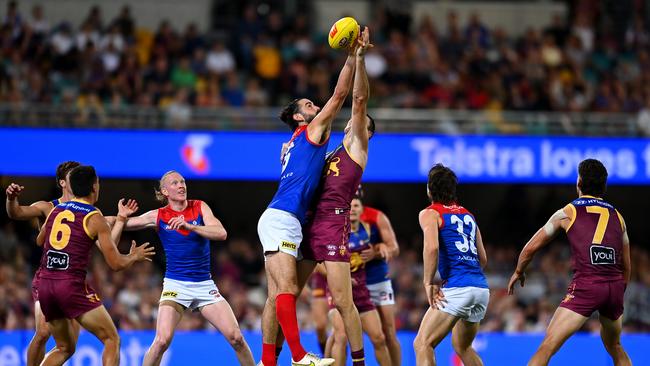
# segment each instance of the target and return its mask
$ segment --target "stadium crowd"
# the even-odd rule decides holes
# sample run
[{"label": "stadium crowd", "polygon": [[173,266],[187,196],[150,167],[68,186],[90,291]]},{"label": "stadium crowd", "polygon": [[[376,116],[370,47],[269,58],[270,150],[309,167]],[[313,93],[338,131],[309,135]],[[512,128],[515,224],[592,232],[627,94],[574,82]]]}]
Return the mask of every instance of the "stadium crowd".
[{"label": "stadium crowd", "polygon": [[[486,273],[490,285],[491,295],[487,316],[480,326],[483,331],[526,332],[543,332],[557,305],[565,295],[570,275],[569,246],[559,240],[551,246],[531,265],[526,286],[518,290],[515,296],[507,296],[506,285],[513,268],[518,251],[516,247],[486,243],[488,262]],[[124,272],[111,272],[99,252],[95,251],[88,279],[97,291],[119,329],[154,329],[164,267],[161,254],[151,263],[140,264]],[[3,218],[0,227],[0,329],[34,329],[33,305],[31,294],[31,280],[39,259],[40,252],[34,244],[34,229],[26,223],[13,222]],[[264,267],[259,243],[234,237],[224,245],[212,245],[212,272],[220,291],[230,303],[243,329],[260,329],[261,314],[266,297]],[[409,242],[401,241],[402,249],[400,256],[391,262],[391,270],[396,296],[397,329],[416,330],[428,305],[422,285],[422,265],[421,238],[416,237]],[[650,252],[632,245],[632,279],[626,295],[625,331],[650,331]],[[309,311],[309,291],[304,291],[298,306],[298,315],[301,329],[313,329]],[[197,312],[183,318],[179,329],[207,329],[211,327]],[[600,323],[593,318],[585,327],[587,331],[598,332]],[[127,251],[129,238],[126,233],[121,246],[123,251]]]},{"label": "stadium crowd", "polygon": [[[98,127],[108,123],[104,117],[107,110],[118,110],[126,105],[155,106],[167,111],[171,125],[181,127],[192,116],[192,107],[251,106],[275,106],[296,95],[307,96],[320,103],[327,99],[343,54],[327,47],[326,34],[315,33],[308,11],[286,20],[276,9],[261,16],[252,4],[244,8],[240,20],[233,28],[220,31],[205,31],[190,23],[185,29],[176,29],[166,20],[156,30],[142,29],[127,5],[115,19],[104,19],[100,7],[94,6],[81,24],[52,24],[38,4],[27,14],[20,13],[15,1],[9,1],[0,31],[0,101],[18,105],[41,103],[77,107],[80,112],[65,122]],[[650,105],[650,33],[639,8],[622,31],[612,28],[608,13],[592,1],[577,1],[569,17],[558,16],[544,29],[530,29],[520,36],[509,34],[502,28],[488,28],[476,13],[463,25],[456,13],[450,11],[444,24],[435,24],[425,13],[417,19],[378,7],[369,24],[373,32],[375,47],[366,57],[372,90],[369,107],[428,108],[483,110],[528,110],[589,111],[647,113]]]}]

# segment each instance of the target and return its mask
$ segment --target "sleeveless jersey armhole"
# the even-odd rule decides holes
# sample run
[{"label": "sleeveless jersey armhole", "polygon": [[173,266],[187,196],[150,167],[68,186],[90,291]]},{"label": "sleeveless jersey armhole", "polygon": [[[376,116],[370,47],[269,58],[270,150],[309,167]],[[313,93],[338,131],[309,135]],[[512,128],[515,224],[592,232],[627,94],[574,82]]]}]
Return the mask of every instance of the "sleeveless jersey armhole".
[{"label": "sleeveless jersey armhole", "polygon": [[436,213],[438,215],[437,220],[438,229],[442,229],[443,228],[445,224],[444,219],[442,219],[442,214],[437,209],[432,206],[430,206],[429,209],[430,209]]},{"label": "sleeveless jersey armhole", "polygon": [[321,147],[328,143],[329,139],[331,135],[327,137],[327,139],[321,143],[318,143],[314,141],[313,142],[309,136],[308,124],[306,127],[305,125],[304,131],[306,140],[312,145],[316,146],[317,147]]},{"label": "sleeveless jersey armhole", "polygon": [[623,218],[619,211],[616,209],[614,209],[616,213],[619,220],[619,222],[621,226],[621,229],[624,233],[626,230]]},{"label": "sleeveless jersey armhole", "polygon": [[570,212],[570,221],[568,226],[566,230],[565,230],[568,234],[568,232],[571,228],[573,225],[575,221],[577,216],[577,212],[575,207],[574,205],[570,203],[565,206],[565,208],[568,208]]},{"label": "sleeveless jersey armhole", "polygon": [[91,240],[95,240],[96,238],[96,236],[92,236],[87,225],[89,218],[94,215],[100,213],[99,210],[95,209],[86,215],[85,216],[83,219],[83,228],[86,234]]}]

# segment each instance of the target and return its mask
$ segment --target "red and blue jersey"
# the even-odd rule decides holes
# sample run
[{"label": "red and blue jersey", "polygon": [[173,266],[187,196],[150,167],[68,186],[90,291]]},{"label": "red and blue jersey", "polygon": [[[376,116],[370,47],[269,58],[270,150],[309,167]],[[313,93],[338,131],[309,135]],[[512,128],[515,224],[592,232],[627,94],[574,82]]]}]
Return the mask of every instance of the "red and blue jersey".
[{"label": "red and blue jersey", "polygon": [[282,169],[279,186],[276,193],[268,207],[288,212],[296,216],[300,222],[304,225],[308,207],[319,184],[325,161],[326,152],[329,139],[322,144],[317,144],[309,139],[307,127],[306,125],[296,129],[282,158]]},{"label": "red and blue jersey", "polygon": [[438,270],[446,288],[463,287],[471,287],[488,288],[487,281],[480,264],[476,242],[478,227],[474,216],[462,206],[456,204],[444,205],[435,203],[427,208],[436,211],[440,216],[442,222],[439,226],[439,261]]},{"label": "red and blue jersey", "polygon": [[166,267],[165,278],[183,281],[199,282],[211,279],[210,260],[210,241],[196,233],[186,230],[171,230],[168,223],[173,217],[183,216],[184,220],[193,225],[204,225],[200,200],[188,200],[188,206],[182,211],[175,211],[168,205],[158,209],[157,224],[157,230],[166,255]]},{"label": "red and blue jersey", "polygon": [[[367,284],[371,285],[383,282],[389,279],[389,267],[387,261],[381,257],[370,261],[366,265],[366,274]],[[370,225],[370,243],[374,245],[383,242],[377,224],[378,218],[381,211],[364,205],[364,209],[360,219]]]}]

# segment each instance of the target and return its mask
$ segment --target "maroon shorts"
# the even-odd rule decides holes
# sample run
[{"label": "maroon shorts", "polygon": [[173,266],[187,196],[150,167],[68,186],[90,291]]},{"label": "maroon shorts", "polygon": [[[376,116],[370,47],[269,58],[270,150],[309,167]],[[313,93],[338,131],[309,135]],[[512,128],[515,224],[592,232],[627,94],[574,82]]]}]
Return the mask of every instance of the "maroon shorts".
[{"label": "maroon shorts", "polygon": [[568,288],[568,292],[560,306],[566,308],[586,317],[590,317],[597,310],[600,315],[612,320],[616,320],[623,314],[624,306],[624,294],[626,286],[623,281],[593,283],[584,281],[573,281]]},{"label": "maroon shorts", "polygon": [[311,276],[309,283],[309,286],[311,290],[311,294],[313,298],[326,298],[327,288],[327,280],[325,276],[318,272],[314,272]]},{"label": "maroon shorts", "polygon": [[314,260],[318,262],[326,261],[337,262],[349,262],[350,258],[350,253],[348,248],[350,229],[350,223],[349,212],[347,210],[338,214],[333,213],[330,215],[315,216],[313,221],[310,225],[307,233],[308,245],[304,245],[301,249],[304,258]]},{"label": "maroon shorts", "polygon": [[57,279],[41,278],[38,287],[38,293],[41,308],[47,322],[48,321],[65,318],[74,319],[81,315],[102,305],[102,303],[94,290],[86,283],[84,279]]},{"label": "maroon shorts", "polygon": [[[353,286],[352,290],[353,294],[353,301],[359,313],[364,313],[370,311],[377,309],[376,308],[370,297],[369,291],[366,285]],[[331,309],[335,309],[335,304],[333,299],[331,295],[328,290],[328,304]]]},{"label": "maroon shorts", "polygon": [[35,273],[32,282],[32,294],[33,302],[35,302],[39,301],[38,294],[38,286],[40,279],[40,266],[37,271]]}]

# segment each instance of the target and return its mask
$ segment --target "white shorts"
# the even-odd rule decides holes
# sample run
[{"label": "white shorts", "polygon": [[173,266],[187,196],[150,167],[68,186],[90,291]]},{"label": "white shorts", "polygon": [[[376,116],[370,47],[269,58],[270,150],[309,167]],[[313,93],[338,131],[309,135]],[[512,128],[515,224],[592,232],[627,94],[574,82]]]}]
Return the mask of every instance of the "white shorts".
[{"label": "white shorts", "polygon": [[442,288],[446,301],[445,307],[440,310],[454,316],[465,320],[469,322],[478,323],[484,318],[489,301],[489,289],[485,288],[471,287],[458,287],[454,288]]},{"label": "white shorts", "polygon": [[198,282],[181,281],[167,278],[163,280],[163,290],[159,302],[166,301],[172,301],[192,310],[225,300],[221,295],[213,280],[209,280]]},{"label": "white shorts", "polygon": [[390,279],[385,281],[374,284],[368,284],[367,287],[370,293],[370,297],[373,304],[376,306],[394,305],[395,303],[394,293],[391,280]]},{"label": "white shorts", "polygon": [[271,208],[267,208],[261,216],[258,223],[258,234],[263,247],[264,253],[275,252],[280,251],[291,255],[301,260],[299,249],[303,238],[302,231],[302,227],[298,219],[292,214],[288,212]]}]

